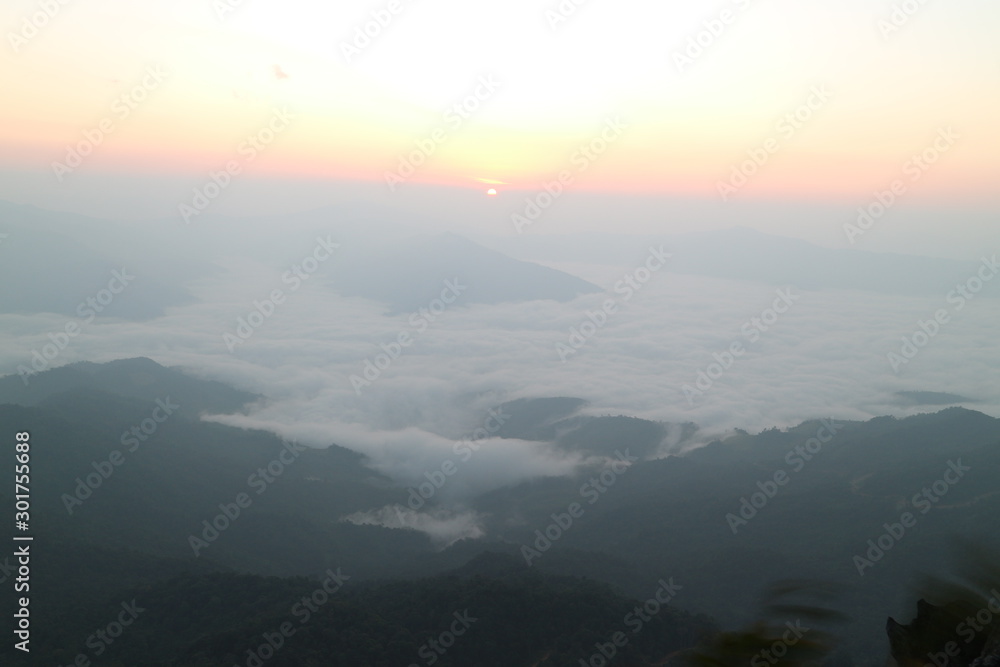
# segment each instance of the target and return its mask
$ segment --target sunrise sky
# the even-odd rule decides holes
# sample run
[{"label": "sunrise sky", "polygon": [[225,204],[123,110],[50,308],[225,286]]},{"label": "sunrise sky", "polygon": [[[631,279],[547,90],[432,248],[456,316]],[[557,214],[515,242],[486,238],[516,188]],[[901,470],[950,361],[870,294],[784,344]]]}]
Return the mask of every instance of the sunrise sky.
[{"label": "sunrise sky", "polygon": [[[562,170],[571,170],[574,190],[720,199],[720,183],[731,182],[733,167],[769,146],[767,160],[730,199],[862,202],[897,178],[906,178],[910,202],[996,206],[1000,134],[995,127],[1000,98],[1000,6],[993,0],[931,2],[760,0],[678,3],[630,0],[574,2],[433,0],[331,3],[302,0],[51,0],[48,18],[39,0],[7,0],[0,11],[3,40],[0,58],[0,199],[43,206],[48,199],[93,212],[115,192],[100,192],[102,179],[197,179],[235,159],[246,178],[383,184],[422,145],[431,147],[402,187],[425,183],[462,187],[536,190]],[[112,130],[69,174],[54,165],[103,124]],[[605,133],[610,122],[623,128],[595,159],[581,160],[578,150]],[[187,185],[172,198],[162,188],[147,214],[169,211],[191,189]],[[903,175],[909,160],[929,149],[936,162],[917,177]],[[930,150],[947,127],[956,138],[945,152]],[[273,140],[252,152],[244,144],[251,136]],[[367,27],[376,35],[366,42],[357,35]]]}]

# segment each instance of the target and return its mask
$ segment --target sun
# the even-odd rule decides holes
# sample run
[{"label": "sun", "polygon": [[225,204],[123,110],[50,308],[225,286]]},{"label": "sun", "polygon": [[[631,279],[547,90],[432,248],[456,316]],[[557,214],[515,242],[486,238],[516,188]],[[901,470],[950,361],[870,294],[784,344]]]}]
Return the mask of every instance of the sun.
[{"label": "sun", "polygon": [[497,195],[497,191],[495,188],[491,188],[487,190],[487,195],[491,196],[495,196]]}]

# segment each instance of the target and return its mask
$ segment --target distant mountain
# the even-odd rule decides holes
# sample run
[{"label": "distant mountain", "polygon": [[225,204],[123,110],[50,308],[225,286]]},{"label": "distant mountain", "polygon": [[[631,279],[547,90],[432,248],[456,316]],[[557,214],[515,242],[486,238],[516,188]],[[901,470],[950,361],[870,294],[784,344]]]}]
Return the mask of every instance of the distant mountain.
[{"label": "distant mountain", "polygon": [[554,424],[575,413],[587,404],[586,400],[568,397],[547,397],[545,398],[522,398],[502,404],[499,411],[511,415],[500,427],[497,432],[497,437],[540,441],[554,439],[556,431]]},{"label": "distant mountain", "polygon": [[972,399],[964,396],[942,392],[918,391],[900,391],[893,394],[897,397],[899,404],[909,406],[929,406],[956,405],[976,402]]},{"label": "distant mountain", "polygon": [[806,290],[836,289],[859,290],[896,294],[944,296],[950,288],[974,275],[975,263],[888,253],[880,253],[851,249],[828,249],[800,240],[770,235],[745,228],[678,236],[672,246],[674,260],[670,268],[677,272],[743,280],[752,280],[773,284],[791,284]]},{"label": "distant mountain", "polygon": [[194,378],[175,369],[168,369],[147,358],[117,360],[103,364],[87,362],[74,363],[30,376],[27,386],[19,375],[0,376],[0,404],[8,403],[29,406],[35,406],[59,394],[73,390],[99,391],[123,397],[151,402],[169,398],[180,406],[177,412],[195,418],[202,413],[224,414],[234,412],[262,397],[234,389],[222,383]]},{"label": "distant mountain", "polygon": [[675,446],[687,441],[699,429],[694,423],[670,424],[621,415],[615,416],[592,416],[575,414],[588,403],[581,399],[565,397],[550,398],[523,398],[503,404],[500,410],[511,415],[497,432],[496,437],[551,442],[565,450],[600,456],[615,456],[617,452],[629,449],[630,455],[645,458],[656,454],[667,439]]},{"label": "distant mountain", "polygon": [[[779,285],[791,285],[808,290],[836,289],[869,291],[892,294],[944,297],[953,286],[974,276],[980,263],[850,249],[829,249],[798,239],[767,234],[747,228],[738,228],[665,236],[631,237],[606,234],[578,234],[562,236],[525,235],[514,238],[484,238],[481,242],[516,257],[533,261],[602,264],[628,266],[637,262],[636,251],[652,244],[663,245],[673,255],[665,271]],[[982,296],[1000,297],[1000,290],[982,290]]]},{"label": "distant mountain", "polygon": [[0,249],[0,283],[13,287],[0,290],[0,313],[56,313],[70,317],[87,319],[91,311],[101,317],[116,317],[131,320],[145,320],[164,314],[165,308],[194,302],[194,296],[176,280],[179,275],[188,280],[210,273],[214,268],[181,255],[168,256],[158,238],[147,229],[69,214],[49,212],[30,206],[20,206],[0,201],[0,233],[7,234]]},{"label": "distant mountain", "polygon": [[[540,300],[568,301],[581,294],[599,292],[601,288],[571,275],[533,263],[515,260],[450,232],[431,236],[425,235],[359,247],[343,252],[329,268],[330,283],[341,295],[363,297],[387,304],[393,314],[405,313],[428,307],[445,292],[457,305],[486,304]],[[453,282],[458,288],[448,287]]]}]

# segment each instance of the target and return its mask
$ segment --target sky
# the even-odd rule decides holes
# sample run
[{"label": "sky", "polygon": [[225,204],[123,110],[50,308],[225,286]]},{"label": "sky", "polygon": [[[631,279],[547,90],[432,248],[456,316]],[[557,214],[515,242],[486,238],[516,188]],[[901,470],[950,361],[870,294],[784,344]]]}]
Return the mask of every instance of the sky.
[{"label": "sky", "polygon": [[[899,230],[880,247],[905,246],[912,235],[930,239],[915,249],[926,253],[941,245],[934,234],[947,224],[951,240],[943,253],[960,254],[984,243],[997,205],[1000,75],[1000,6],[988,0],[937,2],[743,0],[701,3],[617,2],[470,2],[431,0],[338,3],[252,0],[91,0],[59,2],[8,0],[0,11],[0,88],[7,103],[0,106],[0,199],[104,217],[140,219],[174,217],[214,173],[232,177],[211,205],[225,213],[280,212],[330,204],[350,194],[407,206],[445,191],[449,203],[484,194],[465,226],[507,235],[522,201],[565,175],[564,189],[574,197],[604,196],[609,203],[599,216],[580,203],[539,234],[607,228],[606,210],[641,201],[640,212],[613,223],[625,232],[750,224],[832,245],[845,244],[839,228],[899,180],[902,188],[894,203]],[[500,193],[493,204],[484,201],[491,186]]]}]

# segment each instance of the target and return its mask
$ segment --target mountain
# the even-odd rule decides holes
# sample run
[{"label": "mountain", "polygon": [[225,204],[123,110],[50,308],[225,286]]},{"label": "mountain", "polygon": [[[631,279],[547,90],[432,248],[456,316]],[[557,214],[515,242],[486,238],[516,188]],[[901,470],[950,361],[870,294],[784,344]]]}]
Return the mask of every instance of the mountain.
[{"label": "mountain", "polygon": [[[0,425],[30,433],[33,444],[32,518],[49,540],[100,545],[108,549],[135,550],[151,556],[201,561],[267,574],[306,574],[321,570],[332,555],[361,576],[386,572],[414,553],[433,549],[426,535],[410,531],[385,531],[338,521],[342,515],[405,500],[405,494],[367,466],[363,456],[334,445],[318,450],[283,441],[268,433],[243,430],[198,420],[171,408],[184,402],[184,398],[150,401],[120,397],[90,388],[77,388],[52,396],[33,407],[0,404]],[[13,474],[13,458],[0,463],[0,470]],[[7,490],[0,490],[0,500],[12,502]],[[211,526],[227,525],[219,536]]]},{"label": "mountain", "polygon": [[898,391],[895,395],[900,405],[915,406],[930,406],[953,405],[975,403],[975,400],[964,396],[942,392],[920,391]]},{"label": "mountain", "polygon": [[568,301],[581,294],[600,292],[601,288],[568,274],[530,262],[518,261],[452,233],[423,235],[355,248],[341,254],[329,270],[330,283],[341,295],[363,297],[387,304],[394,314],[411,312],[430,307],[435,300],[444,298],[446,304],[452,301],[459,305],[478,303],[485,304],[539,300]]},{"label": "mountain", "polygon": [[497,431],[497,437],[531,440],[553,440],[556,432],[555,424],[576,413],[588,403],[583,399],[568,397],[543,397],[541,398],[522,398],[502,404],[499,412],[511,414]]},{"label": "mountain", "polygon": [[95,317],[112,317],[141,321],[161,316],[168,307],[188,304],[195,300],[191,292],[176,279],[181,275],[186,282],[216,271],[210,264],[190,259],[187,254],[168,253],[161,237],[125,224],[42,210],[31,206],[20,206],[0,201],[0,233],[4,234],[0,267],[0,282],[18,287],[0,291],[0,313],[56,313],[89,322]]},{"label": "mountain", "polygon": [[232,413],[263,397],[234,389],[220,382],[196,379],[174,369],[168,369],[147,358],[117,360],[102,364],[83,362],[65,365],[46,372],[28,376],[26,385],[23,377],[16,375],[0,377],[0,403],[36,406],[56,395],[73,390],[106,392],[117,396],[152,402],[169,398],[178,402],[178,413],[194,417],[202,413]]},{"label": "mountain", "polygon": [[[485,525],[486,534],[513,544],[530,545],[542,554],[533,561],[538,568],[565,553],[599,552],[624,561],[624,568],[580,568],[576,572],[605,579],[634,595],[647,577],[667,572],[689,585],[688,607],[708,614],[726,625],[747,622],[763,584],[788,578],[828,582],[837,588],[839,609],[849,610],[851,622],[841,636],[854,658],[884,656],[884,618],[903,614],[909,607],[908,588],[918,574],[947,571],[956,534],[988,547],[1000,548],[993,518],[1000,510],[1000,496],[995,481],[1000,473],[1000,420],[964,408],[951,409],[903,419],[885,417],[863,422],[807,422],[786,431],[771,429],[755,435],[736,435],[677,456],[637,463],[625,470],[610,468],[605,477],[545,479],[484,494],[472,506],[483,515],[494,518]],[[553,529],[554,519],[575,502],[584,510],[569,529]],[[546,530],[560,536],[545,550],[537,549]],[[914,517],[915,527],[897,529],[904,511]]]},{"label": "mountain", "polygon": [[[956,534],[993,549],[1000,546],[994,518],[1000,511],[1000,420],[961,407],[900,419],[880,417],[862,423],[827,419],[753,434],[742,432],[677,455],[643,460],[664,432],[692,430],[624,416],[582,416],[583,401],[567,397],[524,399],[505,404],[507,437],[527,436],[577,454],[624,452],[561,477],[542,477],[474,496],[455,508],[432,496],[420,518],[459,510],[480,516],[484,537],[457,541],[442,550],[425,532],[344,522],[353,513],[407,507],[407,490],[374,470],[366,457],[333,443],[323,450],[302,448],[267,433],[198,420],[204,409],[241,405],[247,395],[191,378],[142,358],[40,373],[30,404],[0,403],[0,431],[31,433],[31,523],[38,550],[32,613],[57,621],[38,636],[67,651],[49,657],[66,664],[87,635],[72,639],[57,629],[97,628],[116,603],[149,596],[149,629],[136,632],[144,647],[172,643],[174,665],[233,664],[305,592],[329,569],[342,568],[364,592],[329,607],[329,627],[345,626],[360,639],[358,665],[419,646],[445,615],[493,595],[505,601],[484,641],[530,633],[520,623],[539,609],[562,615],[535,635],[525,636],[524,652],[497,653],[499,663],[457,652],[459,664],[543,665],[546,654],[566,659],[551,664],[579,664],[567,655],[608,630],[606,609],[619,609],[613,597],[539,599],[529,592],[553,574],[602,581],[623,599],[646,600],[662,579],[682,586],[669,607],[709,615],[726,628],[754,621],[760,591],[784,579],[825,582],[836,591],[835,607],[850,618],[837,632],[843,664],[880,665],[888,655],[884,619],[908,617],[916,601],[909,587],[921,573],[948,573]],[[305,665],[325,651],[343,651],[342,636],[316,625],[283,660]],[[645,650],[628,665],[662,660],[665,644]],[[13,477],[13,456],[0,459],[0,476]],[[13,488],[0,486],[0,505],[13,507]],[[134,665],[131,644],[123,643],[119,664]],[[411,611],[397,617],[394,602]],[[231,571],[253,576],[234,580]]]},{"label": "mountain", "polygon": [[[882,293],[943,298],[950,289],[974,276],[980,263],[851,249],[826,248],[805,241],[738,227],[730,229],[671,235],[653,235],[641,237],[623,237],[619,235],[577,234],[570,236],[525,235],[512,238],[481,238],[480,242],[519,258],[533,261],[599,264],[630,266],[636,262],[636,249],[661,244],[673,255],[664,269],[669,272],[757,282],[781,286],[791,285],[804,290],[858,290]],[[996,290],[983,290],[980,294],[997,296]]]},{"label": "mountain", "polygon": [[503,404],[500,411],[511,415],[497,431],[497,437],[550,442],[567,451],[600,456],[615,456],[617,451],[628,449],[632,455],[646,458],[657,454],[663,445],[676,447],[688,441],[699,430],[696,424],[668,424],[623,415],[611,416],[594,416],[577,414],[586,404],[585,400],[569,397],[523,398]]},{"label": "mountain", "polygon": [[676,260],[671,267],[676,272],[785,285],[790,284],[805,290],[833,289],[858,290],[896,294],[938,296],[943,297],[952,286],[973,276],[977,264],[958,261],[851,249],[828,249],[804,241],[770,235],[744,228],[678,236],[672,247]]},{"label": "mountain", "polygon": [[[902,625],[892,618],[887,619],[887,633],[893,658],[898,665],[923,663],[929,655],[933,662],[944,667],[978,667],[1000,664],[1000,620],[989,606],[970,600],[958,600],[938,606],[921,599],[917,604],[917,615],[909,625]],[[1000,602],[995,591],[987,595],[995,608]],[[989,615],[975,618],[986,609]]]},{"label": "mountain", "polygon": [[[100,648],[102,664],[153,667],[214,667],[233,664],[290,667],[433,664],[448,666],[508,667],[514,665],[565,667],[601,654],[601,647],[633,665],[661,665],[666,657],[690,649],[715,629],[707,619],[688,615],[655,601],[675,594],[669,581],[652,585],[647,599],[658,605],[654,614],[642,611],[647,601],[627,598],[596,582],[535,572],[504,556],[485,554],[464,567],[443,575],[418,581],[357,583],[346,568],[331,567],[318,577],[280,579],[230,573],[181,575],[136,588],[123,585],[72,611],[115,620],[127,609],[130,626],[110,643],[99,638],[85,618],[62,611],[36,622],[37,646],[26,665],[72,664],[77,655],[93,656]],[[12,652],[8,641],[0,653]],[[610,643],[618,635],[626,642]]]}]

